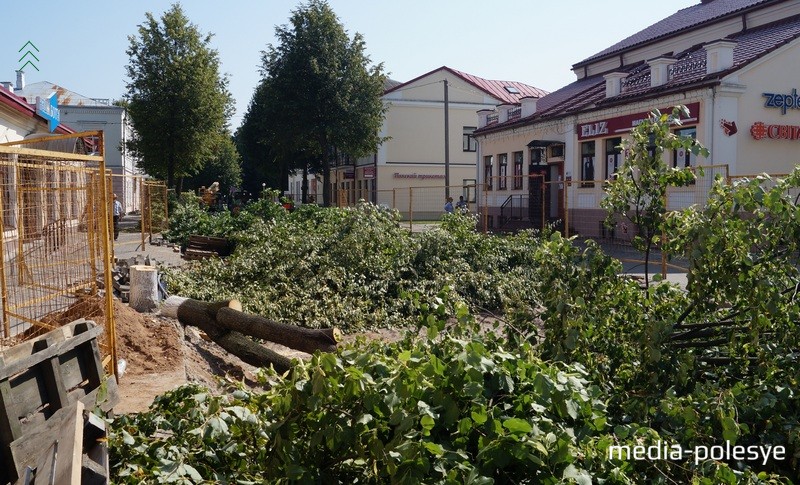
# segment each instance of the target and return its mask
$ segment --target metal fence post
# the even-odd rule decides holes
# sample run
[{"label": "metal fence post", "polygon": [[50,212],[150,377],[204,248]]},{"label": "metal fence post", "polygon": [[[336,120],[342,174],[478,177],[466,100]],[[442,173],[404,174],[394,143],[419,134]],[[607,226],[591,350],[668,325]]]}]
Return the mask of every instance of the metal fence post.
[{"label": "metal fence post", "polygon": [[564,237],[568,238],[569,236],[569,188],[572,181],[563,180],[564,186]]},{"label": "metal fence post", "polygon": [[408,210],[409,218],[409,231],[413,233],[413,188],[409,186],[409,212]]},{"label": "metal fence post", "polygon": [[140,207],[140,225],[141,241],[141,245],[142,251],[144,251],[146,242],[144,220],[144,213],[143,209],[144,203],[144,181],[143,177],[137,177],[134,180],[138,178],[140,199],[139,203]]}]

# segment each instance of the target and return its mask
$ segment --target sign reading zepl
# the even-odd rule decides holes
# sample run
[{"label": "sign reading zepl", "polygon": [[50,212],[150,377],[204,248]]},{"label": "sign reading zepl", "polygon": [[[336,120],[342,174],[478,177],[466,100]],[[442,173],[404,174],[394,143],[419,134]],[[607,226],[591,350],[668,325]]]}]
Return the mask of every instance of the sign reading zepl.
[{"label": "sign reading zepl", "polygon": [[791,94],[761,93],[766,99],[764,106],[767,108],[775,108],[780,109],[782,114],[785,115],[788,109],[800,109],[800,97],[797,93],[797,89],[792,89]]}]

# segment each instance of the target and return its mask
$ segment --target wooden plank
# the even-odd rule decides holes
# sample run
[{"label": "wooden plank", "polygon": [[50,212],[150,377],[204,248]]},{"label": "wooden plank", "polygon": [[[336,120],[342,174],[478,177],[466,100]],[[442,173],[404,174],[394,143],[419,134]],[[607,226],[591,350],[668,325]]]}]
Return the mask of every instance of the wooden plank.
[{"label": "wooden plank", "polygon": [[[40,364],[43,376],[43,381],[47,392],[48,400],[55,409],[59,409],[67,405],[67,393],[63,381],[58,356],[53,356]],[[35,351],[42,350],[55,344],[55,337],[52,335],[47,338],[37,341],[34,346]]]},{"label": "wooden plank", "polygon": [[55,471],[48,483],[59,484],[76,484],[80,483],[82,464],[83,418],[83,412],[84,408],[82,402],[77,402],[74,406],[74,412],[68,414],[68,419],[64,425],[59,431],[58,440],[59,452],[56,457]]},{"label": "wooden plank", "polygon": [[[10,380],[11,386],[11,391],[15,404],[14,417],[18,419],[23,428],[30,422],[35,419],[35,415],[50,411],[45,409],[48,397],[43,374],[38,366],[29,369]],[[41,419],[47,419],[44,415]]]},{"label": "wooden plank", "polygon": [[[83,419],[84,403],[78,402],[59,410],[41,427],[11,443],[11,449],[15,464],[17,476],[21,476],[26,466],[36,467],[37,482],[46,483],[80,483],[81,462],[83,435]],[[52,454],[52,447],[57,442],[57,447],[55,455],[55,473],[51,475],[52,466],[46,464]]]},{"label": "wooden plank", "polygon": [[[20,424],[17,418],[16,407],[8,380],[0,380],[0,483],[10,482],[16,480],[17,476],[12,476],[12,473],[15,469],[13,456],[10,449],[9,444],[21,436],[22,432]],[[2,355],[0,355],[0,361],[2,361]]]},{"label": "wooden plank", "polygon": [[[74,336],[45,349],[39,352],[34,352],[34,343],[41,338],[26,342],[11,348],[17,354],[21,354],[16,347],[24,347],[28,349],[23,355],[27,356],[14,359],[14,355],[8,356],[7,354],[5,363],[0,363],[0,379],[8,377],[67,351],[100,335],[103,331],[102,327],[97,326],[92,322],[92,327],[85,331],[75,334]],[[89,322],[74,322],[68,325],[78,329],[81,323],[84,325]],[[59,331],[70,330],[64,326],[54,331]]]}]

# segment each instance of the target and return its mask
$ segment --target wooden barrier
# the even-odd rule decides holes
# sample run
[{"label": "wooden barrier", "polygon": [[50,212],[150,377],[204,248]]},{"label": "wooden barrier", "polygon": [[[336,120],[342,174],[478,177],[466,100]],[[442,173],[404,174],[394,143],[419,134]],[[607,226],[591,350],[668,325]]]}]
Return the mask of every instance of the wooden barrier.
[{"label": "wooden barrier", "polygon": [[192,260],[199,259],[203,259],[214,256],[219,257],[224,257],[230,255],[232,251],[232,244],[228,239],[224,238],[207,236],[191,235],[182,258]]},{"label": "wooden barrier", "polygon": [[97,339],[103,330],[92,321],[79,320],[49,332],[35,339],[24,342],[0,353],[0,484],[12,483],[32,474],[41,478],[35,482],[71,483],[75,476],[83,476],[82,483],[106,483],[108,478],[106,454],[93,448],[106,446],[95,438],[85,442],[84,437],[103,436],[105,432],[102,420],[85,415],[84,408],[109,413],[118,400],[117,384],[114,378],[105,379]]}]

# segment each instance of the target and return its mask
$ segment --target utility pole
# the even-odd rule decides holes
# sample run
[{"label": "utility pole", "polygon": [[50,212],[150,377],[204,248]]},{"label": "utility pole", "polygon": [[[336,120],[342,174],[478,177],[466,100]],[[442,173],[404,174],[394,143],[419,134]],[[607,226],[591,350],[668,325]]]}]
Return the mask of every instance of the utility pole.
[{"label": "utility pole", "polygon": [[444,79],[444,115],[445,159],[445,197],[450,197],[450,174],[449,151],[449,110],[448,87],[448,80]]}]

